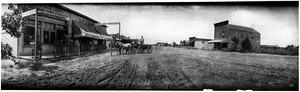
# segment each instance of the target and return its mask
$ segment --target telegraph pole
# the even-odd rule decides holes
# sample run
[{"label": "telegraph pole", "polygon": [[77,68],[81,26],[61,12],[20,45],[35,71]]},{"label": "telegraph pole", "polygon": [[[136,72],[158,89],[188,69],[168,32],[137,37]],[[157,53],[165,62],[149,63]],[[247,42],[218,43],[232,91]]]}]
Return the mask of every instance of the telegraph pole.
[{"label": "telegraph pole", "polygon": [[[106,23],[103,23],[103,25],[114,25],[118,24],[119,26],[119,32],[117,36],[120,38],[121,34],[120,36],[121,28],[121,23],[119,22],[110,22]],[[112,47],[111,49],[111,57],[112,55]],[[112,43],[111,45],[113,45]]]}]

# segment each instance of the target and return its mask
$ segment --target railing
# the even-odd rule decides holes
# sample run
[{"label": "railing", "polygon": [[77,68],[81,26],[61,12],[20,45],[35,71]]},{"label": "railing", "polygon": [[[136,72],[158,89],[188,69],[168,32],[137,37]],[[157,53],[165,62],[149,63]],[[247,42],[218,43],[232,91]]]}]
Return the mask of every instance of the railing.
[{"label": "railing", "polygon": [[[69,53],[71,55],[80,55],[84,53],[94,53],[101,52],[101,51],[106,49],[106,48],[105,44],[97,45],[93,45],[81,44],[80,46],[70,45],[69,50],[70,50]],[[57,46],[56,47],[56,55],[60,57],[61,56],[68,56],[68,45],[59,45]]]}]

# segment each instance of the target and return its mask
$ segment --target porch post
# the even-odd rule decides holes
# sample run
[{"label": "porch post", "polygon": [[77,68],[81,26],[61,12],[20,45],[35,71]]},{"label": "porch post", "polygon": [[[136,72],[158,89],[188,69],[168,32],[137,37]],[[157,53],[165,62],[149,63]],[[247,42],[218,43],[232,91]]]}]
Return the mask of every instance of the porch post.
[{"label": "porch post", "polygon": [[81,48],[80,39],[78,39],[79,47],[79,56],[81,56]]},{"label": "porch post", "polygon": [[38,8],[36,8],[35,21],[35,38],[34,51],[34,61],[37,62],[37,45],[38,47],[37,42],[38,32],[37,34],[38,27],[38,23],[37,18],[38,20],[37,16],[38,18],[37,14],[38,16]]},{"label": "porch post", "polygon": [[70,20],[69,19],[67,23],[68,29],[68,44],[67,42],[68,46],[67,51],[68,49],[67,53],[68,52],[67,54],[68,58],[70,57],[70,42],[71,38],[70,40],[71,32]]}]

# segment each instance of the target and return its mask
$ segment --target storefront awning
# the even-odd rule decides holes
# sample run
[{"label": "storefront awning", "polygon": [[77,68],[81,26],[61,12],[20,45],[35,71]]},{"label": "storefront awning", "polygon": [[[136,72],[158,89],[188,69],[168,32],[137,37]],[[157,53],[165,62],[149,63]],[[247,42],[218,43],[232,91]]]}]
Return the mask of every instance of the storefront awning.
[{"label": "storefront awning", "polygon": [[227,43],[228,41],[228,39],[214,39],[216,40],[208,41],[208,43]]},{"label": "storefront awning", "polygon": [[95,39],[101,39],[103,40],[112,39],[112,37],[104,35],[99,34],[96,29],[92,26],[87,25],[80,23],[76,21],[73,21],[74,25],[78,28],[80,32],[79,34],[75,34],[74,36],[75,38],[80,37],[87,37]]}]

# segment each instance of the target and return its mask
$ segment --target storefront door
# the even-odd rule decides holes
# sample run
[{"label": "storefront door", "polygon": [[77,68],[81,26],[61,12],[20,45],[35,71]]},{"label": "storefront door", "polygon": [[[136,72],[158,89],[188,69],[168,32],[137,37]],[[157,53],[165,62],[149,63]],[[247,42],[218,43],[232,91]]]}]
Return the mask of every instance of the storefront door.
[{"label": "storefront door", "polygon": [[56,32],[55,28],[55,24],[53,23],[44,22],[43,25],[43,53],[53,53],[55,49],[54,46]]}]

